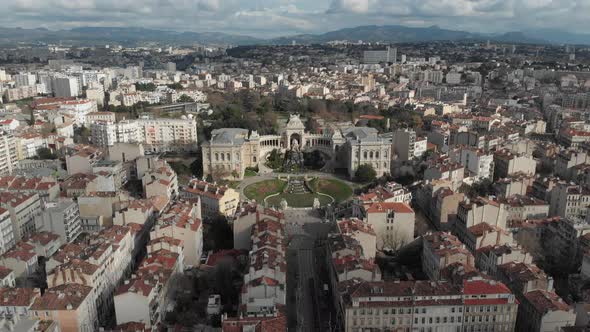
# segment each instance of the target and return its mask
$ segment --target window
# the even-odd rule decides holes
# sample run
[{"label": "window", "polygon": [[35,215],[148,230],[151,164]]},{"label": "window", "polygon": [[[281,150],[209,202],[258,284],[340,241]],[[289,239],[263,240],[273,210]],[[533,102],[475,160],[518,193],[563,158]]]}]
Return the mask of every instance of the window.
[{"label": "window", "polygon": [[219,161],[219,157],[218,153],[215,153],[215,161]]},{"label": "window", "polygon": [[422,308],[422,313],[425,314],[426,312],[426,308]]}]

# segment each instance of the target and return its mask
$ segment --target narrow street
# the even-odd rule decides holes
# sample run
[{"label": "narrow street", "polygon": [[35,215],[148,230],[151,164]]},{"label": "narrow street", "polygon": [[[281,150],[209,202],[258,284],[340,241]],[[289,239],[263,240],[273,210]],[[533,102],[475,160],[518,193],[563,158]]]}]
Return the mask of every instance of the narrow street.
[{"label": "narrow street", "polygon": [[291,239],[287,253],[287,303],[289,331],[321,331],[320,308],[318,299],[321,293],[322,282],[318,277],[319,264],[321,264],[316,246],[316,240],[327,233],[329,225],[322,222],[313,210],[286,210],[285,215],[287,223],[287,234]]}]

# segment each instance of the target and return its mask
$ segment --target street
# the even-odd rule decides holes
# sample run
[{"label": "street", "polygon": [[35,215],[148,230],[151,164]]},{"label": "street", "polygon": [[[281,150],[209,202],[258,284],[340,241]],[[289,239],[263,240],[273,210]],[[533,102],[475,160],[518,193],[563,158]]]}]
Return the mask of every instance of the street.
[{"label": "street", "polygon": [[326,235],[330,228],[330,224],[323,223],[315,211],[307,210],[296,210],[292,209],[285,211],[285,218],[287,222],[287,234],[291,239],[288,249],[287,258],[287,306],[290,331],[320,331],[320,311],[318,299],[321,292],[320,286],[323,282],[318,275],[319,268],[317,265],[321,263],[317,258],[316,240]]}]

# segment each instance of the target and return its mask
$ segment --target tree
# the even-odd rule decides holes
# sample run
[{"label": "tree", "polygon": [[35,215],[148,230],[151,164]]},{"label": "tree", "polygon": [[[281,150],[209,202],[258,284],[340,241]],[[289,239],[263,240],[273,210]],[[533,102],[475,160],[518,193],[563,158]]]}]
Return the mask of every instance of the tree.
[{"label": "tree", "polygon": [[179,83],[175,83],[167,85],[168,88],[176,90],[181,90],[185,87],[181,86],[183,85]]},{"label": "tree", "polygon": [[267,166],[273,169],[279,169],[283,164],[283,157],[279,150],[277,149],[273,149],[269,155],[268,159]]},{"label": "tree", "polygon": [[305,152],[304,155],[304,165],[308,168],[314,170],[318,170],[322,168],[325,164],[325,162],[323,158],[321,153],[317,150],[315,150],[311,152]]},{"label": "tree", "polygon": [[187,94],[182,94],[177,100],[177,102],[182,103],[194,102],[194,99],[189,96],[185,95]]},{"label": "tree", "polygon": [[399,230],[393,232],[389,232],[386,234],[382,234],[379,241],[381,245],[378,249],[381,251],[386,250],[392,250],[396,251],[401,248],[407,244],[405,239],[399,234]]},{"label": "tree", "polygon": [[75,136],[75,140],[77,137],[76,143],[88,144],[90,140],[91,133],[90,129],[83,125],[82,126],[79,130],[79,132],[77,136]]},{"label": "tree", "polygon": [[44,160],[49,159],[56,159],[56,155],[52,153],[50,149],[44,147],[37,149],[37,154],[39,158],[40,159]]},{"label": "tree", "polygon": [[377,176],[375,171],[372,165],[368,164],[364,164],[359,166],[355,174],[355,180],[362,183],[371,182],[375,180]]},{"label": "tree", "polygon": [[153,83],[135,83],[135,87],[137,91],[147,91],[152,92],[156,90],[156,85]]}]

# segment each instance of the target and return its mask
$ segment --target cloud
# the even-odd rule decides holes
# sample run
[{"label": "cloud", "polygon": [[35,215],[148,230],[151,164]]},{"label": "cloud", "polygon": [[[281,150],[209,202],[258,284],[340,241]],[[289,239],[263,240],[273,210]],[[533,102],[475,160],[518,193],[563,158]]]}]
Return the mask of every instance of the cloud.
[{"label": "cloud", "polygon": [[328,12],[333,13],[345,12],[356,13],[367,13],[369,10],[369,0],[333,0]]},{"label": "cloud", "polygon": [[590,30],[590,23],[587,19],[587,14],[590,10],[590,0],[140,0],[0,0],[0,7],[5,15],[0,15],[0,26],[34,28],[39,26],[56,29],[84,26],[136,26],[195,31],[216,31],[245,34],[253,34],[257,37],[267,37],[308,32],[322,32],[351,26],[396,24],[416,26],[438,25],[445,28],[473,30],[479,32],[500,32],[540,28],[555,28],[585,32]]}]

